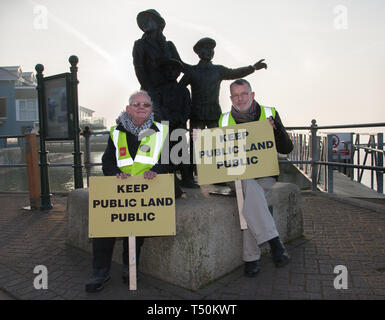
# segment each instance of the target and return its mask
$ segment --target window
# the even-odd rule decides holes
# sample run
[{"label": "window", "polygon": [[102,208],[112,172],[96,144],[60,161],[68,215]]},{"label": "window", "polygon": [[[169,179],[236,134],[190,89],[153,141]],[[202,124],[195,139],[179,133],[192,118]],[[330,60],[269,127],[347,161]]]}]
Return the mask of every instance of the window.
[{"label": "window", "polygon": [[35,99],[18,99],[20,100],[16,100],[16,120],[19,121],[37,121],[38,119],[37,100]]},{"label": "window", "polygon": [[7,116],[7,115],[6,98],[4,97],[0,97],[0,118],[6,118]]}]

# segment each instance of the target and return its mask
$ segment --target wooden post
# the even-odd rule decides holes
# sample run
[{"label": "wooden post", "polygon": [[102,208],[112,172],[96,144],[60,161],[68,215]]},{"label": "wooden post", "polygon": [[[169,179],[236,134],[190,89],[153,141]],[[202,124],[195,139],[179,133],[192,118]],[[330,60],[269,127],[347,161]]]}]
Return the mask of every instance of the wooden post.
[{"label": "wooden post", "polygon": [[26,148],[26,159],[29,189],[30,205],[31,210],[39,209],[40,205],[40,180],[39,169],[38,152],[36,138],[36,133],[25,134]]},{"label": "wooden post", "polygon": [[243,215],[243,208],[244,200],[242,186],[242,181],[238,180],[235,180],[235,186],[237,201],[240,222],[241,230],[244,230],[248,228],[246,221]]},{"label": "wooden post", "polygon": [[136,240],[135,236],[129,236],[128,240],[129,242],[129,290],[137,290],[137,286],[136,265]]}]

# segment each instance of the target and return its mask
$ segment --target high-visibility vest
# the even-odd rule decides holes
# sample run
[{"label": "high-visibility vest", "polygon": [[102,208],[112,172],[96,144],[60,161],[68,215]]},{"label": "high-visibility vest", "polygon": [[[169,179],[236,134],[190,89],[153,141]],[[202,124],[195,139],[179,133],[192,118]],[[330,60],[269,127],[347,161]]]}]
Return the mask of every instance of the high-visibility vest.
[{"label": "high-visibility vest", "polygon": [[134,160],[130,154],[127,143],[126,133],[116,129],[116,126],[111,127],[110,135],[116,149],[116,155],[117,165],[122,172],[131,174],[132,175],[141,175],[146,171],[150,170],[159,160],[164,142],[168,134],[169,129],[168,126],[154,121],[154,123],[157,127],[160,130],[144,137],[141,141]]},{"label": "high-visibility vest", "polygon": [[[222,127],[236,125],[236,121],[234,119],[231,114],[231,113],[232,112],[222,113],[219,119],[219,127]],[[275,119],[276,113],[276,111],[274,107],[259,106],[261,107],[261,111],[260,118],[257,120],[265,120],[271,116]]]}]

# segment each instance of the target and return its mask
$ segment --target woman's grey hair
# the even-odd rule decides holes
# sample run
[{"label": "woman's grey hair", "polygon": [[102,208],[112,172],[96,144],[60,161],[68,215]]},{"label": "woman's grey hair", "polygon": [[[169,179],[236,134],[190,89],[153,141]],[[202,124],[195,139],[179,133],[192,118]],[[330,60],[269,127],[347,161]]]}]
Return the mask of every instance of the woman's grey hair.
[{"label": "woman's grey hair", "polygon": [[138,95],[145,95],[148,99],[150,104],[153,105],[153,102],[150,96],[147,91],[143,90],[138,90],[140,91],[136,91],[130,95],[129,100],[129,105],[131,105],[131,102],[132,104],[134,98]]}]

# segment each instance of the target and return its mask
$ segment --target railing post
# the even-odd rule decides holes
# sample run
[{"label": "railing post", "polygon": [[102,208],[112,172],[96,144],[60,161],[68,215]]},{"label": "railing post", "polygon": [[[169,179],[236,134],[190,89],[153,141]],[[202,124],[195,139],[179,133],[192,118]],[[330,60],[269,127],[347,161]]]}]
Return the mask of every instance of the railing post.
[{"label": "railing post", "polygon": [[70,68],[71,72],[72,91],[71,100],[72,98],[71,104],[73,107],[74,122],[73,120],[74,128],[74,153],[73,151],[74,159],[74,171],[75,189],[79,188],[83,188],[82,165],[81,161],[80,142],[80,136],[79,138],[80,132],[79,122],[78,105],[78,88],[77,69],[78,57],[72,55],[69,59],[71,66]]},{"label": "railing post", "polygon": [[[356,136],[357,158],[357,165],[360,165],[360,154],[361,150],[360,145],[360,135],[358,132]],[[360,173],[360,169],[358,167],[357,170],[357,180],[355,181],[359,182]],[[353,159],[353,164],[354,162],[354,157]]]},{"label": "railing post", "polygon": [[44,118],[44,94],[43,73],[44,67],[42,64],[38,64],[34,67],[37,72],[37,85],[38,97],[39,119],[39,126],[40,154],[40,169],[41,191],[41,210],[48,210],[52,209],[52,206],[50,196],[51,196],[50,192],[48,172],[47,153],[45,143],[45,129],[43,124],[45,123]]},{"label": "railing post", "polygon": [[[325,168],[327,171],[327,187],[328,193],[333,193],[334,191],[333,171],[333,166],[328,165],[327,168]],[[329,162],[333,162],[333,140],[332,135],[327,135],[327,161]]]},{"label": "railing post", "polygon": [[[299,160],[302,161],[303,161],[303,134],[300,134],[299,137]],[[303,164],[301,163],[300,162],[299,167],[302,171],[303,169]]]},{"label": "railing post", "polygon": [[84,130],[83,134],[85,141],[85,146],[84,163],[85,163],[87,187],[89,187],[89,178],[91,169],[90,167],[91,157],[90,142],[90,138],[91,134],[90,130],[88,126],[85,126],[85,130]]},{"label": "railing post", "polygon": [[[382,194],[383,192],[383,172],[379,171],[376,171],[377,185],[377,192]],[[384,146],[383,139],[383,133],[378,133],[377,136],[377,149],[382,150],[383,150]],[[378,152],[377,155],[377,161],[376,165],[379,166],[383,167],[384,165],[384,153],[382,152]]]},{"label": "railing post", "polygon": [[312,191],[317,191],[317,181],[318,165],[314,163],[316,162],[314,161],[319,161],[320,150],[319,149],[319,143],[317,137],[317,126],[316,121],[314,118],[311,122],[311,142],[312,148],[311,152],[312,158],[312,165],[311,163],[312,169],[311,175],[312,179]]}]

